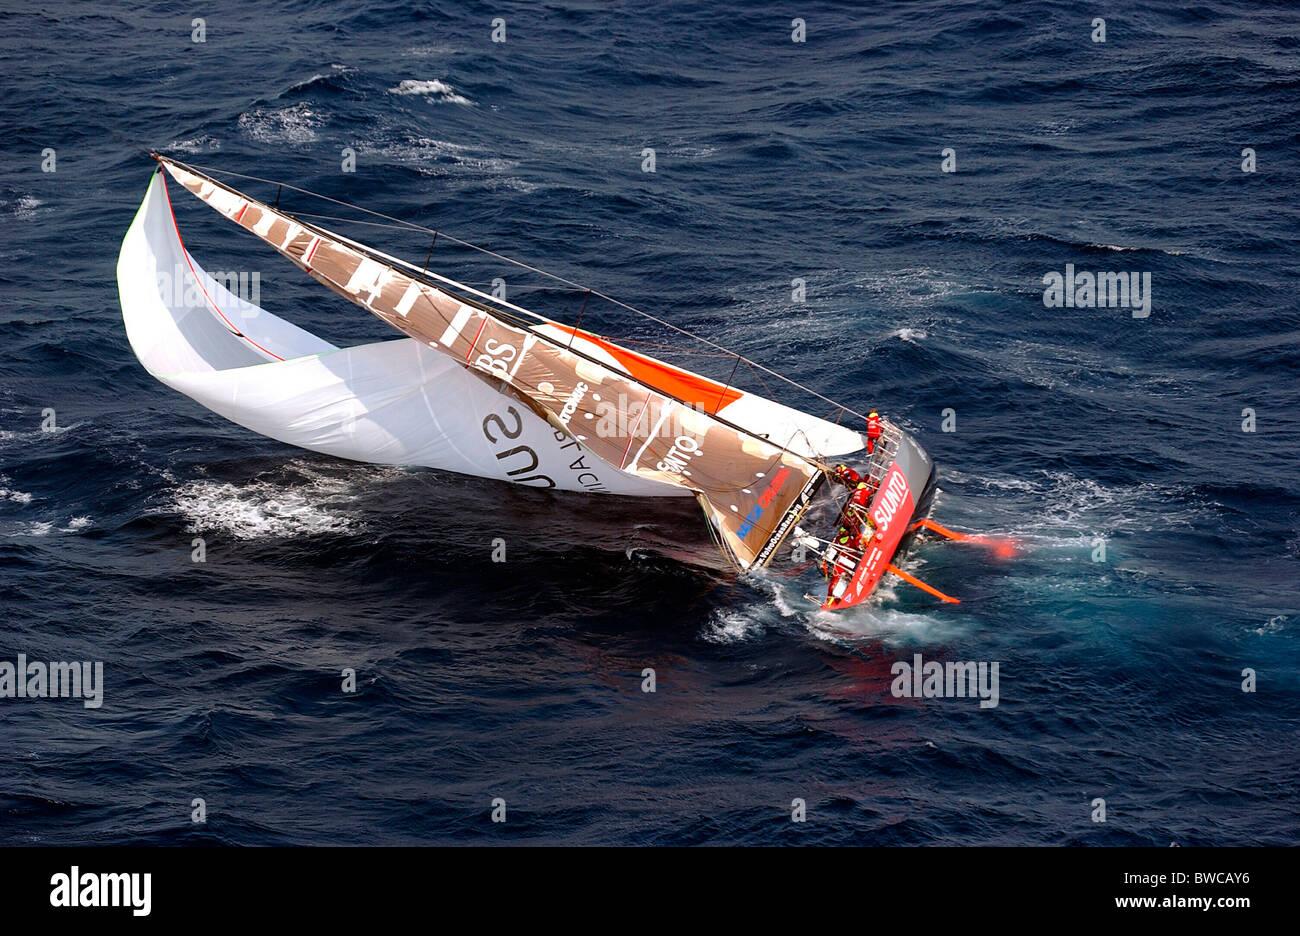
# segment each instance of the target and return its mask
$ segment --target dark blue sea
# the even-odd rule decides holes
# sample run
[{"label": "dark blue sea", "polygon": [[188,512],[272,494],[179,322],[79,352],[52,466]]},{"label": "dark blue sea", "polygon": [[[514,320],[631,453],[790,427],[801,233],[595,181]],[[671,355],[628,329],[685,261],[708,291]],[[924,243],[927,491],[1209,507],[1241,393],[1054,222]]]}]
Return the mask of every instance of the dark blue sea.
[{"label": "dark blue sea", "polygon": [[[1288,3],[1162,2],[1086,8],[1074,3],[367,3],[278,1],[259,4],[2,4],[0,40],[0,660],[102,661],[103,707],[71,699],[0,699],[0,844],[831,844],[1288,845],[1300,842],[1300,482],[1300,8]],[[819,613],[779,574],[736,581],[661,547],[705,536],[693,502],[619,501],[533,490],[427,470],[366,466],[299,451],[236,427],[150,378],[127,345],[114,278],[119,246],[153,172],[150,150],[206,167],[279,180],[437,229],[556,272],[707,336],[861,411],[873,406],[918,436],[941,472],[934,518],[952,528],[1018,538],[1014,559],[969,544],[917,543],[905,567],[963,603],[947,606],[897,581],[848,614]],[[263,306],[341,345],[398,336],[172,186],[186,245],[207,268],[260,270]],[[583,296],[441,241],[430,268],[484,288],[501,276],[512,300],[573,321]],[[895,697],[891,666],[924,660],[998,662],[1001,700]],[[1043,277],[1076,270],[1149,273],[1151,310],[1045,306]],[[662,355],[726,380],[728,359],[676,350],[682,339],[617,308],[591,309],[583,327],[665,348]],[[375,225],[346,232],[419,264],[431,248],[424,235]],[[771,396],[821,415],[828,409],[767,378]],[[281,207],[322,210],[287,189]],[[234,179],[268,201],[275,187]]]}]

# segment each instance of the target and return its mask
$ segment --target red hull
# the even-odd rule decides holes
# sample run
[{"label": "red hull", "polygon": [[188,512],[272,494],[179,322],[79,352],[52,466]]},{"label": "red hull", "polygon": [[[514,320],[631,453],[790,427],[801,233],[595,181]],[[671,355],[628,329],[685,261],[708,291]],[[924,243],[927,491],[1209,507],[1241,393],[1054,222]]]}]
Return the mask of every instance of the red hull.
[{"label": "red hull", "polygon": [[[895,460],[881,482],[869,510],[869,515],[875,524],[876,535],[868,542],[862,545],[863,557],[850,572],[840,572],[832,576],[828,584],[827,600],[822,604],[822,609],[840,609],[857,605],[869,597],[886,571],[906,532],[916,506],[915,498],[902,467]],[[843,594],[837,598],[834,594],[837,584],[847,577],[848,582]]]}]

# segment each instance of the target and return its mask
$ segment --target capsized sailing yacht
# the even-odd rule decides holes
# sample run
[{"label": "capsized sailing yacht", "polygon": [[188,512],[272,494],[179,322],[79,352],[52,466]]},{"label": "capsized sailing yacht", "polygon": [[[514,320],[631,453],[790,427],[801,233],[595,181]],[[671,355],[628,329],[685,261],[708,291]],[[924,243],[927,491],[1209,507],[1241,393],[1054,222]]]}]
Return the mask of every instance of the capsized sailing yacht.
[{"label": "capsized sailing yacht", "polygon": [[[126,333],[140,362],[157,379],[243,427],[305,449],[363,462],[430,467],[546,488],[632,496],[695,496],[722,554],[740,571],[769,566],[781,553],[808,556],[828,580],[822,608],[845,608],[865,601],[888,570],[945,600],[955,601],[899,570],[893,560],[928,514],[936,474],[930,458],[912,437],[873,412],[866,435],[626,348],[576,326],[567,326],[386,254],[277,207],[256,200],[184,163],[156,154],[159,165],[121,248],[117,275]],[[167,175],[200,200],[268,244],[320,283],[377,316],[408,337],[342,349],[265,311],[204,270],[183,245],[170,202]],[[793,384],[784,377],[736,355],[737,359]]]}]

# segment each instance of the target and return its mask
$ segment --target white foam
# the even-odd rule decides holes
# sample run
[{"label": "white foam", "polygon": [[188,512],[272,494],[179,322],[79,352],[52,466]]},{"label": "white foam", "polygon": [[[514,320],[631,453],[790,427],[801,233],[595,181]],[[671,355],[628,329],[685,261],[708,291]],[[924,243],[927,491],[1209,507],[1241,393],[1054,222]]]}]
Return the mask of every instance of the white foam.
[{"label": "white foam", "polygon": [[32,496],[29,492],[24,492],[12,489],[6,486],[12,480],[7,476],[0,473],[0,502],[7,501],[24,505],[28,504],[32,501]]},{"label": "white foam", "polygon": [[864,273],[859,271],[840,271],[830,274],[835,280],[855,289],[863,290],[877,302],[890,308],[911,308],[928,310],[937,301],[945,299],[957,293],[980,291],[988,287],[973,286],[940,271],[925,266],[892,270],[883,270]]},{"label": "white foam", "polygon": [[318,504],[312,490],[296,491],[260,481],[244,486],[211,481],[197,481],[183,485],[175,492],[174,507],[188,522],[187,531],[199,533],[217,530],[241,539],[256,539],[262,537],[290,537],[314,534],[347,532],[353,528],[353,521]]},{"label": "white foam", "polygon": [[324,118],[305,101],[286,108],[276,109],[258,108],[240,115],[237,122],[242,130],[256,141],[268,143],[306,143],[317,141],[316,128],[323,124]]},{"label": "white foam", "polygon": [[18,200],[17,206],[14,213],[16,217],[25,218],[33,216],[37,208],[44,203],[34,196],[26,195],[22,195]]},{"label": "white foam", "polygon": [[1077,122],[1073,120],[1049,120],[1040,122],[1034,129],[1033,132],[1041,136],[1053,136],[1062,135],[1071,132],[1077,128]]},{"label": "white foam", "polygon": [[1018,530],[983,529],[979,532],[1019,535],[1047,534],[1056,537],[1065,536],[1063,543],[1073,543],[1079,536],[1095,536],[1116,529],[1137,532],[1168,529],[1173,526],[1188,528],[1203,522],[1206,504],[1187,503],[1177,510],[1143,511],[1144,506],[1167,501],[1175,492],[1148,482],[1124,486],[1108,485],[1058,469],[1039,469],[1022,475],[975,477],[945,466],[942,476],[956,484],[983,487],[999,494],[1000,509],[1015,512],[1025,519],[1025,525]]},{"label": "white foam", "polygon": [[668,156],[678,158],[701,159],[708,158],[716,154],[718,147],[706,146],[701,147],[695,146],[679,146],[671,145],[662,152]]},{"label": "white foam", "polygon": [[961,624],[942,610],[926,613],[909,613],[881,605],[886,598],[879,587],[876,593],[864,604],[840,611],[817,611],[809,615],[805,625],[809,633],[823,640],[856,642],[864,640],[876,641],[892,647],[923,645],[948,642],[963,631]]},{"label": "white foam", "polygon": [[1283,629],[1285,623],[1288,619],[1288,615],[1280,614],[1269,619],[1266,624],[1258,628],[1254,628],[1253,632],[1258,635],[1262,636],[1266,634],[1278,632]]},{"label": "white foam", "polygon": [[212,137],[205,135],[182,140],[175,140],[168,144],[166,149],[170,151],[177,151],[192,154],[207,151],[215,151],[220,149],[220,142]]},{"label": "white foam", "polygon": [[537,185],[515,177],[505,177],[488,179],[485,184],[490,188],[503,189],[525,193],[530,193],[536,191]]},{"label": "white foam", "polygon": [[0,198],[0,211],[4,211],[16,218],[26,219],[34,216],[37,208],[43,204],[42,200],[31,195],[21,195],[14,203]]},{"label": "white foam", "polygon": [[420,57],[428,57],[449,55],[459,53],[460,49],[450,45],[426,45],[411,48],[405,54],[409,56]]},{"label": "white foam", "polygon": [[707,642],[717,644],[737,644],[760,636],[765,632],[762,623],[754,617],[743,612],[729,609],[715,611],[704,627],[701,636]]},{"label": "white foam", "polygon": [[[37,442],[56,436],[82,425],[81,423],[73,423],[66,425],[57,425],[57,414],[55,414],[56,425],[50,429],[43,428],[47,415],[46,409],[42,408],[39,414],[33,410],[5,407],[0,413],[6,423],[21,428],[0,429],[0,442],[16,441]],[[7,480],[0,475],[0,482]]]},{"label": "white foam", "polygon": [[316,73],[306,80],[295,83],[288,88],[289,92],[303,91],[308,89],[316,83],[327,79],[333,75],[355,73],[356,69],[350,66],[335,63],[330,65],[330,73]]},{"label": "white foam", "polygon": [[455,88],[449,84],[437,79],[427,80],[403,79],[397,86],[388,89],[388,93],[396,95],[409,96],[435,96],[437,103],[454,103],[473,107],[473,102],[456,92]]},{"label": "white foam", "polygon": [[[750,581],[761,587],[753,605],[743,611],[731,610],[716,613],[703,637],[715,643],[734,642],[753,637],[767,627],[785,622],[797,626],[818,640],[851,645],[867,639],[894,647],[946,641],[965,632],[971,626],[969,616],[957,620],[942,606],[920,612],[903,611],[896,607],[899,597],[897,580],[887,575],[863,604],[842,610],[830,611],[820,609],[817,599],[804,596],[810,579],[806,577],[789,578],[765,570],[749,575]],[[819,578],[811,593],[815,596],[824,592],[825,584]],[[908,566],[915,566],[915,559],[909,559]]]},{"label": "white foam", "polygon": [[377,158],[405,164],[421,175],[459,181],[462,177],[475,183],[525,192],[536,190],[536,185],[508,175],[519,164],[515,161],[492,155],[488,155],[464,145],[442,140],[407,134],[405,138],[375,143],[358,142],[357,152],[373,160]]},{"label": "white foam", "polygon": [[353,532],[363,524],[351,511],[351,505],[365,489],[359,482],[372,483],[402,476],[402,469],[367,468],[345,475],[325,475],[300,462],[293,462],[286,466],[296,477],[273,480],[257,480],[240,484],[207,480],[195,480],[180,485],[173,493],[173,509],[187,520],[189,532],[219,531],[239,539],[282,538],[320,534]]}]

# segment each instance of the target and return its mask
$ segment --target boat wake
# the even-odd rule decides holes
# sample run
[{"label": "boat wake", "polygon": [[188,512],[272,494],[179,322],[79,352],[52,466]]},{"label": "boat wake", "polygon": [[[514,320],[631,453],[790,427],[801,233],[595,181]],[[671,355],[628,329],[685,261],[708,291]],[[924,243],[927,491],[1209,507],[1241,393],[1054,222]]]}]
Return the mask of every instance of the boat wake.
[{"label": "boat wake", "polygon": [[[883,644],[890,647],[906,647],[944,643],[971,631],[971,616],[954,616],[949,610],[919,605],[914,611],[905,602],[897,580],[885,579],[875,590],[870,600],[847,609],[831,611],[821,609],[806,597],[800,583],[777,574],[766,572],[749,577],[752,599],[744,607],[717,609],[701,629],[700,638],[715,644],[739,644],[759,639],[771,631],[802,633],[822,642],[847,647],[857,647],[867,644]],[[914,569],[919,563],[909,560],[905,565]]]}]

